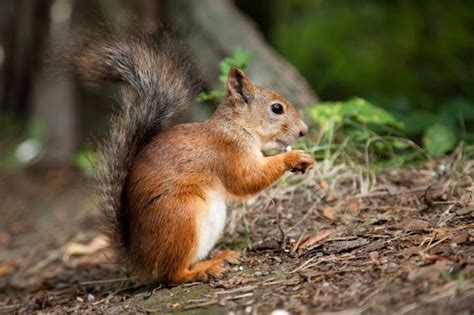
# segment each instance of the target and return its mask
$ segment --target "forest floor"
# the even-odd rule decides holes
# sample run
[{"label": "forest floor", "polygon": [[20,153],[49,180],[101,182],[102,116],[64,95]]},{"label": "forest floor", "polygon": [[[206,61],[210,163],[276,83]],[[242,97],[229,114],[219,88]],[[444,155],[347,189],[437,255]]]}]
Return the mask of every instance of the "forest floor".
[{"label": "forest floor", "polygon": [[121,312],[156,313],[269,314],[276,310],[284,310],[296,314],[425,314],[474,314],[474,161],[460,161],[455,155],[442,161],[431,162],[422,167],[382,172],[376,175],[326,161],[320,163],[307,175],[289,174],[257,198],[244,204],[231,206],[227,231],[218,246],[242,250],[241,265],[232,266],[224,277],[206,284],[192,283],[176,286],[145,284],[127,276],[110,259],[106,243],[98,233],[94,199],[87,189],[87,182],[77,170],[32,171],[0,175],[0,313],[62,312],[115,313]]}]

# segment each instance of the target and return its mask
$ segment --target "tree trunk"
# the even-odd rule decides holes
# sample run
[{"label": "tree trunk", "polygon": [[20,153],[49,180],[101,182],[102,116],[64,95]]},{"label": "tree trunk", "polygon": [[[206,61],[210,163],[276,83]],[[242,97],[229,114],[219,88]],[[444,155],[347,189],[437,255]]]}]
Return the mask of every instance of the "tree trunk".
[{"label": "tree trunk", "polygon": [[[58,77],[53,75],[46,67],[42,67],[34,78],[32,106],[32,120],[39,125],[44,143],[43,149],[44,153],[41,163],[50,166],[60,166],[70,164],[78,145],[78,115],[76,105],[78,99],[77,86],[73,79],[66,73]],[[48,43],[50,47],[56,47],[61,45],[66,42],[70,32],[70,27],[73,4],[73,0],[54,0],[51,7],[50,12],[51,21],[48,36]]]},{"label": "tree trunk", "polygon": [[42,51],[47,33],[49,23],[48,16],[49,0],[35,1],[18,0],[16,1],[0,1],[0,112],[4,111],[13,114],[18,118],[25,120],[28,114],[28,109],[27,105],[31,98],[32,77],[37,69],[40,59],[38,52]]},{"label": "tree trunk", "polygon": [[237,9],[230,0],[172,0],[167,2],[166,10],[169,21],[188,42],[207,82],[215,82],[219,74],[218,61],[227,56],[231,56],[236,48],[240,47],[254,54],[254,58],[247,70],[250,77],[259,85],[271,87],[284,95],[297,106],[303,109],[306,105],[318,102],[318,98],[298,71],[267,44],[252,22]]}]

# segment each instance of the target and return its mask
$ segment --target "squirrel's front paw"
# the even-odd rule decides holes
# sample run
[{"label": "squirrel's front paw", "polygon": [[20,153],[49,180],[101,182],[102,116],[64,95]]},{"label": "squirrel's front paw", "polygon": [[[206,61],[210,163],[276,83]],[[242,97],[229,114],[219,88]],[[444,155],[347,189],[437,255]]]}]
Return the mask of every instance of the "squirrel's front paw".
[{"label": "squirrel's front paw", "polygon": [[294,172],[299,172],[303,173],[314,164],[314,157],[308,154],[301,150],[295,150],[285,153],[285,163],[288,169],[289,169]]}]

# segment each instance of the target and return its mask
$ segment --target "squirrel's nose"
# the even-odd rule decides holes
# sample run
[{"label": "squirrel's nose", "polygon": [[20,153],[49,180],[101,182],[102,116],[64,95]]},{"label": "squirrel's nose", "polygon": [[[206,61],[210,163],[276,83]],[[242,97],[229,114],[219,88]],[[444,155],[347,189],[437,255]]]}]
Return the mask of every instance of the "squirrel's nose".
[{"label": "squirrel's nose", "polygon": [[308,128],[305,124],[304,126],[299,132],[299,137],[304,137],[308,132]]}]

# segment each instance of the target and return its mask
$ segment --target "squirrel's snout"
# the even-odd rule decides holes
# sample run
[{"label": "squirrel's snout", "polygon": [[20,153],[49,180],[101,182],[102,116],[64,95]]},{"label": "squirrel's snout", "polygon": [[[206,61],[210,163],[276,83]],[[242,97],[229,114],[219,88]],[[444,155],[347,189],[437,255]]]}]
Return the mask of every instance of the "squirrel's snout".
[{"label": "squirrel's snout", "polygon": [[308,133],[308,129],[307,125],[304,124],[301,130],[300,130],[298,135],[300,136],[298,137],[303,137]]}]

